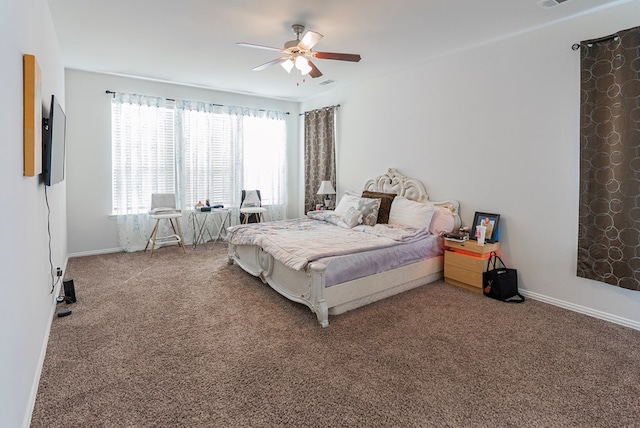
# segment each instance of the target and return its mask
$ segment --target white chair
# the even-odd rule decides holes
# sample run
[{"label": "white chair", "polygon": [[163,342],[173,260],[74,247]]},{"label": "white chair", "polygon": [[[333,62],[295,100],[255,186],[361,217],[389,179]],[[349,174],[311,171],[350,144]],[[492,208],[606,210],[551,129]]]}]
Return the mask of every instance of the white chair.
[{"label": "white chair", "polygon": [[259,222],[265,222],[264,215],[268,210],[261,205],[261,198],[259,190],[242,190],[241,205],[239,210],[240,214],[240,222],[243,224]]},{"label": "white chair", "polygon": [[[146,251],[151,242],[151,258],[153,255],[156,244],[164,244],[173,242],[177,242],[179,246],[183,249],[183,253],[186,253],[184,241],[181,230],[179,220],[182,216],[181,211],[176,206],[176,198],[174,193],[156,193],[152,195],[151,208],[149,212],[150,217],[156,220],[154,228],[148,240],[144,251]],[[160,223],[164,219],[168,220],[174,233],[167,236],[157,236]]]}]

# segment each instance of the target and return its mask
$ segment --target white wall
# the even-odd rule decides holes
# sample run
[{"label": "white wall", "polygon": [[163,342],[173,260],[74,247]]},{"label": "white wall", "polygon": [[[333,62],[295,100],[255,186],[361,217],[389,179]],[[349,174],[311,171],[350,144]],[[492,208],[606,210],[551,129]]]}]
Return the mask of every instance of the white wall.
[{"label": "white wall", "polygon": [[404,174],[422,179],[433,200],[459,199],[463,224],[470,225],[475,211],[500,213],[501,243],[505,263],[518,269],[521,288],[532,297],[640,329],[640,293],[576,277],[579,174],[579,95],[580,53],[571,49],[573,43],[640,25],[640,1],[631,1],[519,36],[454,54],[399,73],[363,83],[356,87],[302,103],[302,111],[340,103],[337,158],[338,192],[360,189],[366,179],[381,174],[389,167],[396,167]]},{"label": "white wall", "polygon": [[[0,56],[2,60],[0,71],[2,94],[0,98],[0,143],[2,150],[0,157],[0,199],[2,203],[0,214],[0,270],[3,284],[2,289],[3,308],[0,317],[0,426],[7,427],[28,426],[34,402],[50,324],[55,310],[57,290],[50,294],[52,283],[49,264],[49,239],[47,229],[47,209],[45,201],[45,188],[41,177],[23,177],[23,53],[35,55],[42,72],[41,91],[44,117],[48,116],[51,94],[58,96],[64,109],[64,71],[48,7],[46,0],[0,1]],[[65,183],[46,188],[50,207],[51,245],[51,259],[54,267],[66,267],[67,245]]]},{"label": "white wall", "polygon": [[[501,242],[505,261],[518,269],[521,287],[531,296],[638,328],[640,324],[640,294],[576,277],[578,189],[579,53],[569,49],[572,43],[640,25],[640,2],[634,0],[524,35],[460,53],[304,103],[303,110],[339,103],[338,191],[361,188],[363,181],[393,166],[424,181],[434,200],[453,198],[461,200],[463,222],[470,224],[475,210],[502,214]],[[299,186],[298,106],[291,103],[69,70],[65,76],[46,0],[0,1],[0,53],[3,59],[0,71],[3,93],[0,103],[0,168],[2,211],[0,215],[0,268],[4,280],[3,295],[5,303],[0,320],[0,426],[28,426],[55,305],[50,276],[48,222],[51,228],[51,264],[65,267],[67,250],[73,253],[98,252],[118,248],[114,222],[109,217],[110,173],[109,100],[105,89],[290,111],[290,171],[292,215],[298,214]],[[51,93],[60,98],[68,116],[67,182],[47,188],[50,216],[45,201],[45,190],[41,178],[22,176],[22,54],[35,54],[42,70],[42,105],[47,116]]]},{"label": "white wall", "polygon": [[[183,99],[290,112],[287,117],[288,129],[288,157],[295,166],[299,155],[298,142],[298,121],[299,105],[295,103],[150,81],[75,70],[66,70],[66,89],[68,122],[67,197],[69,254],[73,256],[120,250],[115,218],[111,217],[111,96],[106,94],[106,90],[149,95],[177,99]],[[293,210],[298,204],[298,184],[300,180],[297,167],[288,169],[289,202]],[[295,216],[297,212],[292,211],[288,216]]]}]

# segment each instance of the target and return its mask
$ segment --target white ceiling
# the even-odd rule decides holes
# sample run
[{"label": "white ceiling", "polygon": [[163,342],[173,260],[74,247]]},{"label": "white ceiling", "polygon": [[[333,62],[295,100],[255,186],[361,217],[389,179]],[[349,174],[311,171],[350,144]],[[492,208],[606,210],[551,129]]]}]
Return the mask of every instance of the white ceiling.
[{"label": "white ceiling", "polygon": [[[49,0],[64,64],[68,68],[117,74],[287,100],[300,101],[332,89],[416,65],[451,52],[550,24],[618,0],[570,0],[550,8],[543,8],[540,0],[321,0],[315,1],[293,0],[266,1],[234,0]],[[314,79],[307,76],[303,84],[293,70],[289,76],[279,65],[255,73],[252,68],[278,57],[278,52],[237,46],[235,42],[247,42],[281,48],[286,40],[296,39],[290,27],[296,22],[325,36],[313,50],[361,54],[362,60],[358,63],[328,60],[313,60],[324,76]],[[328,79],[336,81],[328,85],[318,85]]]}]

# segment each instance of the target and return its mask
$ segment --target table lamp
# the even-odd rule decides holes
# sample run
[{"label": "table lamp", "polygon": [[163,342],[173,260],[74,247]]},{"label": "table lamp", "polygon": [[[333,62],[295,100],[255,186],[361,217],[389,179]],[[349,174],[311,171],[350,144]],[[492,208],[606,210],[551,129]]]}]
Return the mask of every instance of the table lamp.
[{"label": "table lamp", "polygon": [[329,209],[331,203],[331,199],[330,195],[335,194],[336,194],[336,192],[333,186],[330,181],[326,180],[322,181],[319,189],[317,193],[319,195],[324,195],[324,204],[325,208]]}]

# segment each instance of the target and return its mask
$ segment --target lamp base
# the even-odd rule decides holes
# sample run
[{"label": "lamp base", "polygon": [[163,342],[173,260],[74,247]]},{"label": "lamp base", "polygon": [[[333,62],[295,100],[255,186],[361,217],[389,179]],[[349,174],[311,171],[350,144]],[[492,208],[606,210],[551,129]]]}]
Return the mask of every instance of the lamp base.
[{"label": "lamp base", "polygon": [[325,209],[331,209],[331,199],[324,199],[324,203]]}]

